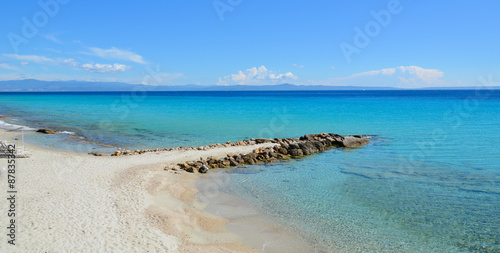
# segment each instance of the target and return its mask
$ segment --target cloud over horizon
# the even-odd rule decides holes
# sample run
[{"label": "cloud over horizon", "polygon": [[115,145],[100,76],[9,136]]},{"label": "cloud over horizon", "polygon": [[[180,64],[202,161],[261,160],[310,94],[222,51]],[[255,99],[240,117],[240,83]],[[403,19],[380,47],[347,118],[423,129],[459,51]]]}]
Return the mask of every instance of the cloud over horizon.
[{"label": "cloud over horizon", "polygon": [[351,77],[369,76],[380,75],[386,75],[388,76],[396,74],[402,75],[407,74],[411,76],[408,79],[399,75],[400,80],[404,82],[414,81],[414,82],[418,81],[422,81],[429,84],[436,82],[440,82],[439,78],[443,77],[445,75],[442,71],[435,69],[426,69],[416,66],[399,66],[401,67],[383,69],[379,70],[369,71],[351,75]]},{"label": "cloud over horizon", "polygon": [[452,83],[448,83],[441,79],[445,73],[437,69],[427,69],[417,66],[400,66],[398,67],[381,69],[362,72],[343,77],[335,77],[321,81],[316,81],[312,80],[307,84],[312,85],[346,86],[360,86],[383,87],[412,88],[419,88],[445,86],[453,85]]},{"label": "cloud over horizon", "polygon": [[[93,73],[119,73],[131,70],[133,67],[122,64],[116,63],[112,64],[88,63],[80,65],[77,61],[72,58],[62,59],[54,59],[43,56],[35,55],[4,54],[2,55],[10,58],[20,61],[20,65],[27,65],[31,62],[42,64],[43,63],[48,63],[50,64],[64,66],[82,70]],[[12,70],[18,70],[18,69],[5,63],[0,63],[0,68]]]},{"label": "cloud over horizon", "polygon": [[299,78],[290,72],[283,74],[274,71],[268,70],[263,64],[260,68],[255,67],[248,69],[244,72],[240,70],[237,74],[232,74],[219,79],[216,85],[232,85],[236,84],[241,85],[269,85],[276,84],[277,81],[295,80]]},{"label": "cloud over horizon", "polygon": [[89,72],[104,73],[118,73],[127,71],[131,69],[131,67],[126,65],[114,63],[113,65],[109,64],[100,64],[96,63],[98,64],[84,64],[79,67],[84,70]]},{"label": "cloud over horizon", "polygon": [[2,62],[0,62],[0,68],[6,69],[9,70],[17,70],[17,68],[13,66],[10,65],[10,64]]},{"label": "cloud over horizon", "polygon": [[52,62],[53,60],[53,59],[45,57],[45,56],[32,55],[28,55],[10,54],[2,54],[3,56],[17,60],[25,62],[34,62],[38,63],[47,62]]},{"label": "cloud over horizon", "polygon": [[143,58],[143,57],[135,53],[125,50],[123,50],[113,47],[109,49],[103,49],[95,47],[92,47],[88,49],[90,50],[89,54],[105,59],[109,59],[124,60],[130,61],[141,64],[147,64],[147,63]]}]

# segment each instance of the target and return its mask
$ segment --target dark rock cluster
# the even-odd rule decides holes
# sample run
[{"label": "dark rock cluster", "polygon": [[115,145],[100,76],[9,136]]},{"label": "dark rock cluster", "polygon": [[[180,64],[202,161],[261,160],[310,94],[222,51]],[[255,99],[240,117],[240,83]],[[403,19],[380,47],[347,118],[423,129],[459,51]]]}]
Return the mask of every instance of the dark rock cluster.
[{"label": "dark rock cluster", "polygon": [[56,134],[57,132],[58,131],[47,129],[39,129],[35,132],[46,134]]},{"label": "dark rock cluster", "polygon": [[[249,165],[267,163],[272,163],[281,160],[296,158],[321,152],[331,148],[354,148],[369,143],[365,137],[357,135],[351,136],[344,136],[333,134],[322,133],[316,134],[304,135],[298,139],[292,138],[281,139],[277,138],[271,141],[277,145],[272,147],[258,148],[247,154],[229,154],[225,157],[221,158],[214,157],[210,157],[205,160],[201,159],[198,161],[182,163],[168,167],[165,169],[178,170],[184,170],[192,173],[196,172],[207,173],[209,169],[226,168],[242,165]],[[263,144],[272,140],[262,139],[258,142]]]}]

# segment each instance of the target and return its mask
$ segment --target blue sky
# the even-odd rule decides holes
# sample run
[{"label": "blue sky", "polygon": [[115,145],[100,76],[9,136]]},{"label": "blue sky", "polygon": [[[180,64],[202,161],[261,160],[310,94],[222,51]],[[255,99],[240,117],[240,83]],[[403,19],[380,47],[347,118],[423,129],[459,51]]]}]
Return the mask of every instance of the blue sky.
[{"label": "blue sky", "polygon": [[109,1],[42,0],[38,1],[7,1],[0,10],[0,32],[3,36],[0,42],[0,80],[13,80],[17,79],[115,81],[153,85],[177,85],[188,84],[211,85],[268,85],[284,83],[307,85],[345,85],[406,87],[471,86],[482,85],[479,78],[498,80],[500,65],[500,35],[498,31],[500,2],[491,0],[481,1],[420,1],[416,0],[352,1],[309,1],[207,0],[189,1],[183,0],[131,2]]}]

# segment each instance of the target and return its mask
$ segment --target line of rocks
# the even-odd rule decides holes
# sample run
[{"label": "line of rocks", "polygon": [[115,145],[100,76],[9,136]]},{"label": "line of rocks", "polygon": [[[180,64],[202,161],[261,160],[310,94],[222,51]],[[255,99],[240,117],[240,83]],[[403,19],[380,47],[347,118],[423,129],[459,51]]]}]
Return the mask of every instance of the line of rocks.
[{"label": "line of rocks", "polygon": [[[243,146],[259,144],[264,143],[277,143],[276,140],[261,138],[253,139],[239,141],[232,143],[228,141],[224,144],[219,143],[206,146],[194,147],[179,147],[175,148],[151,149],[146,149],[131,151],[133,150],[127,150],[123,151],[121,150],[117,150],[110,156],[117,156],[138,155],[153,152],[171,151],[180,150],[209,150],[215,148],[223,147],[238,146]],[[89,153],[92,154],[94,153]]]},{"label": "line of rocks", "polygon": [[227,168],[242,165],[251,165],[256,164],[271,163],[292,158],[299,158],[303,156],[310,155],[324,151],[331,148],[353,148],[368,144],[368,140],[364,137],[359,135],[345,136],[334,134],[320,133],[322,134],[315,134],[305,135],[299,138],[289,138],[283,139],[277,138],[273,140],[263,139],[277,144],[272,147],[258,148],[247,154],[235,154],[231,153],[222,158],[214,157],[209,157],[205,160],[201,159],[197,161],[186,162],[165,167],[165,170],[184,170],[191,173],[197,172],[206,173],[211,169],[222,168]]}]

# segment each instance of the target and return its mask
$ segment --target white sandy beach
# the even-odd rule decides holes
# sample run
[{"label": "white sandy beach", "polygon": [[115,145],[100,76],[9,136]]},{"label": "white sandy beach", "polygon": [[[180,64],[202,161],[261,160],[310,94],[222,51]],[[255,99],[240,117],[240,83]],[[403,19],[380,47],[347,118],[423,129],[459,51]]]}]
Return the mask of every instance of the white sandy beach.
[{"label": "white sandy beach", "polygon": [[[223,218],[212,215],[203,210],[204,204],[197,200],[194,185],[197,175],[184,172],[165,171],[164,166],[211,156],[224,156],[228,153],[247,153],[258,147],[273,145],[268,143],[259,145],[222,147],[204,151],[193,150],[143,154],[134,156],[112,157],[97,157],[88,155],[50,151],[33,146],[26,147],[33,155],[29,158],[18,158],[16,173],[17,202],[16,213],[17,237],[15,246],[7,244],[6,230],[1,234],[0,252],[254,252],[252,248],[243,244],[240,236],[228,232],[224,227],[227,221]],[[1,177],[2,187],[4,194],[0,201],[2,210],[8,207],[6,174],[3,170]],[[8,226],[8,216],[4,213],[0,220],[4,228]],[[1,167],[6,167],[7,159],[0,159]]]}]

